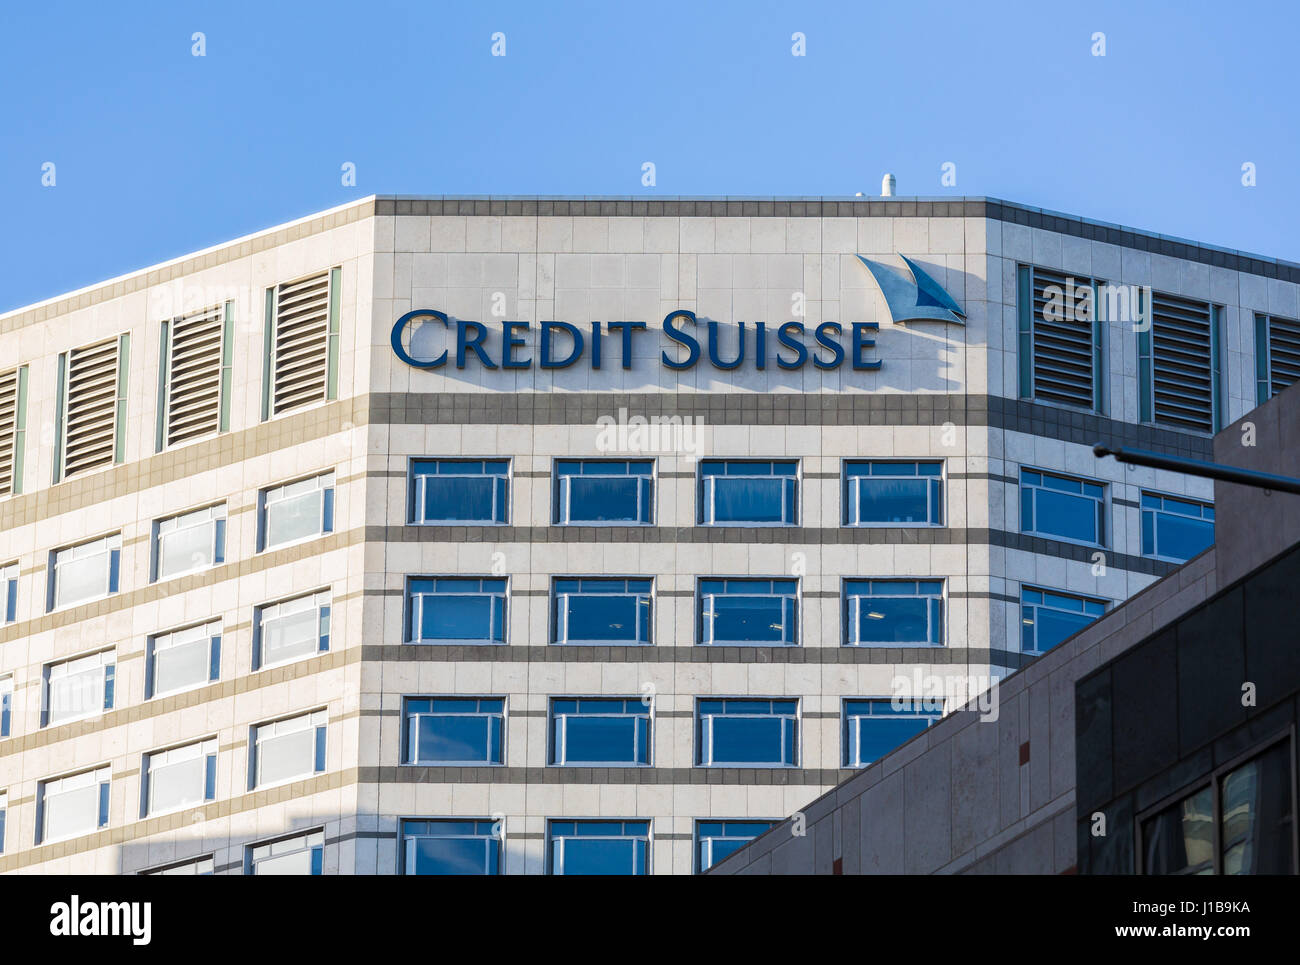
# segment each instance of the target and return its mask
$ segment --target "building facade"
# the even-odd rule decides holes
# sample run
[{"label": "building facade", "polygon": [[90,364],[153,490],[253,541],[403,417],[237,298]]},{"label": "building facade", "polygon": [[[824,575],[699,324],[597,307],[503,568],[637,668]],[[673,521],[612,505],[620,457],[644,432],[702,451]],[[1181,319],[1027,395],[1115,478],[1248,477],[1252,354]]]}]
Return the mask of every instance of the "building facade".
[{"label": "building facade", "polygon": [[0,317],[0,567],[6,595],[0,637],[0,872],[353,873],[691,873],[716,861],[1201,550],[1213,537],[1212,487],[1175,473],[1097,465],[1089,446],[1098,439],[1207,458],[1213,433],[1292,380],[1300,267],[985,199],[727,201],[371,198]]}]

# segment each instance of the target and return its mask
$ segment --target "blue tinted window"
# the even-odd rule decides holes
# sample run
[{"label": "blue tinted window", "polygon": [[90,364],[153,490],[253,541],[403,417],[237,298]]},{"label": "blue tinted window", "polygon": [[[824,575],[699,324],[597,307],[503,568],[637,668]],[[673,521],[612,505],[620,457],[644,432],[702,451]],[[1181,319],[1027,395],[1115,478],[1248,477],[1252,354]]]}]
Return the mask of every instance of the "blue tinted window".
[{"label": "blue tinted window", "polygon": [[703,766],[774,766],[793,767],[797,765],[797,700],[751,699],[746,698],[716,699],[700,699],[697,706],[696,739],[696,764]]},{"label": "blue tinted window", "polygon": [[646,875],[648,871],[649,845],[649,821],[611,821],[587,820],[583,821],[551,821],[548,826],[548,872],[557,875]]},{"label": "blue tinted window", "polygon": [[795,525],[797,521],[797,483],[798,463],[794,461],[771,462],[707,460],[701,464],[698,521],[703,524],[733,525],[738,524],[777,525]]},{"label": "blue tinted window", "polygon": [[778,822],[767,820],[735,820],[731,821],[699,821],[696,825],[696,871],[703,872],[773,827]]},{"label": "blue tinted window", "polygon": [[562,698],[551,701],[550,750],[549,763],[555,765],[602,765],[625,766],[648,765],[650,761],[650,709],[638,698],[624,699]]},{"label": "blue tinted window", "polygon": [[426,765],[487,765],[503,763],[504,715],[504,699],[467,697],[409,698],[405,703],[406,763]]},{"label": "blue tinted window", "polygon": [[843,492],[844,520],[845,525],[880,526],[943,526],[943,468],[940,462],[857,461],[845,463]]},{"label": "blue tinted window", "polygon": [[1185,562],[1214,543],[1214,507],[1209,504],[1146,492],[1141,496],[1142,536],[1142,552],[1144,556],[1174,562]]},{"label": "blue tinted window", "polygon": [[1021,499],[1021,529],[1024,533],[1094,545],[1105,545],[1105,489],[1102,484],[1083,479],[1046,473],[1035,470],[1022,470],[1020,487]]},{"label": "blue tinted window", "polygon": [[797,580],[727,579],[704,579],[699,583],[699,641],[706,645],[795,645],[798,641]]},{"label": "blue tinted window", "polygon": [[411,642],[446,643],[500,644],[505,642],[506,594],[506,579],[448,578],[413,578],[408,581],[407,619],[408,638]]},{"label": "blue tinted window", "polygon": [[0,737],[9,737],[11,728],[12,702],[12,678],[0,678]]},{"label": "blue tinted window", "polygon": [[846,580],[844,584],[844,625],[846,633],[845,644],[851,646],[877,646],[892,645],[943,646],[943,581],[869,580]]},{"label": "blue tinted window", "polygon": [[404,873],[408,875],[496,875],[501,873],[502,842],[498,823],[490,820],[447,819],[443,820],[407,820],[402,822],[402,834],[404,849]]},{"label": "blue tinted window", "polygon": [[419,524],[448,523],[503,524],[507,521],[509,489],[509,464],[507,460],[474,461],[470,460],[429,459],[412,462],[410,502],[412,522]]},{"label": "blue tinted window", "polygon": [[842,741],[843,751],[843,766],[853,768],[861,767],[878,760],[925,729],[942,716],[942,701],[922,698],[914,701],[909,698],[899,702],[897,707],[891,699],[857,699],[844,701]]},{"label": "blue tinted window", "polygon": [[555,522],[561,524],[649,524],[653,517],[653,463],[649,460],[627,461],[590,461],[562,460],[557,462],[553,512]]},{"label": "blue tinted window", "polygon": [[554,585],[552,620],[553,642],[559,644],[639,645],[651,643],[651,579],[570,578],[555,580]]},{"label": "blue tinted window", "polygon": [[1021,639],[1022,651],[1028,653],[1044,653],[1104,614],[1106,605],[1102,600],[1022,586],[1021,603]]}]

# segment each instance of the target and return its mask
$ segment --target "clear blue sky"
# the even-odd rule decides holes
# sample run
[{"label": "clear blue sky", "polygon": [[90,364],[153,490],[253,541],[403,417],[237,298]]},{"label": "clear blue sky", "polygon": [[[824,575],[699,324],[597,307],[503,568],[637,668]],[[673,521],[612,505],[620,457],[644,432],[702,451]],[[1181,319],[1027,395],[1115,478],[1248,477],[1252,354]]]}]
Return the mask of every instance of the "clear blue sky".
[{"label": "clear blue sky", "polygon": [[[1182,3],[777,2],[435,3],[347,2],[97,3],[5,3],[0,25],[0,311],[20,306],[368,194],[843,195],[878,192],[882,172],[895,172],[903,195],[987,195],[1300,261],[1298,5],[1293,3]],[[657,165],[656,187],[641,186],[642,162]],[[339,183],[344,161],[357,166],[356,188]],[[956,164],[957,186],[940,186],[940,167]],[[1257,186],[1241,186],[1241,165],[1256,164]],[[506,57],[490,56],[495,31],[506,34]],[[206,57],[190,55],[195,31],[206,34]],[[806,34],[806,57],[790,55],[795,31]],[[1106,57],[1090,55],[1095,31],[1106,34]],[[56,186],[41,186],[42,164],[55,162]]]}]

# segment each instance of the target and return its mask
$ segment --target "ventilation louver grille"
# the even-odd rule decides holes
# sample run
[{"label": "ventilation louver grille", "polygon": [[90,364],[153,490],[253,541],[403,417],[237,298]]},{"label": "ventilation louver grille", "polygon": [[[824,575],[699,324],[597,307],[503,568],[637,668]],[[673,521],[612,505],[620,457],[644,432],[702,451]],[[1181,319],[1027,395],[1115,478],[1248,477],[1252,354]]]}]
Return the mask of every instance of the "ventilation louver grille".
[{"label": "ventilation louver grille", "polygon": [[64,477],[114,463],[115,449],[119,349],[119,339],[113,338],[69,353],[66,404],[66,431],[64,443]]},{"label": "ventilation louver grille", "polygon": [[279,286],[277,292],[273,351],[274,355],[273,415],[301,406],[325,400],[327,391],[329,319],[329,272],[324,272],[306,279]]},{"label": "ventilation louver grille", "polygon": [[1208,303],[1153,292],[1151,322],[1154,419],[1160,424],[1209,432],[1213,430],[1213,356],[1211,310]]},{"label": "ventilation louver grille", "polygon": [[171,445],[216,432],[219,428],[220,410],[222,343],[224,311],[220,306],[175,321],[172,326],[168,377],[168,399],[166,433],[166,444]]},{"label": "ventilation louver grille", "polygon": [[1268,323],[1268,331],[1269,375],[1271,395],[1275,395],[1300,380],[1300,322],[1270,316]]},{"label": "ventilation louver grille", "polygon": [[1035,267],[1032,271],[1033,283],[1033,376],[1034,398],[1089,408],[1094,408],[1094,370],[1092,280],[1087,278],[1077,278]]},{"label": "ventilation louver grille", "polygon": [[18,387],[18,369],[13,369],[0,374],[0,496],[8,495],[13,492],[16,448]]}]

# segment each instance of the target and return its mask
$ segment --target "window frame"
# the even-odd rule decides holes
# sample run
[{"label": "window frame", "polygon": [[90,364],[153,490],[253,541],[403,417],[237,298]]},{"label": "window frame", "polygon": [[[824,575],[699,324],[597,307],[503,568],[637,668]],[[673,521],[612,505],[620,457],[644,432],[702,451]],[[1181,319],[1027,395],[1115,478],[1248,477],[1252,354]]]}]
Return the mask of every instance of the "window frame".
[{"label": "window frame", "polygon": [[[260,721],[249,726],[249,792],[282,786],[303,780],[308,780],[329,771],[328,752],[328,733],[329,719],[327,710],[321,708]],[[312,767],[309,771],[295,774],[272,782],[263,782],[261,778],[263,754],[263,730],[298,721],[307,719],[307,726],[272,735],[268,739],[272,740],[308,730],[313,731],[313,750]]]},{"label": "window frame", "polygon": [[[804,587],[800,577],[777,577],[712,575],[697,577],[695,592],[695,645],[700,646],[723,647],[774,647],[789,648],[802,646],[801,624],[803,616],[802,592]],[[793,594],[776,593],[775,589],[767,595],[773,599],[788,600],[792,609],[788,610],[786,605],[782,606],[783,620],[788,616],[791,622],[791,635],[787,642],[718,640],[714,634],[714,628],[709,622],[710,616],[715,622],[718,615],[716,610],[705,612],[706,600],[731,594],[706,594],[704,589],[705,583],[718,581],[729,583],[794,583]],[[761,595],[740,593],[735,596]]]},{"label": "window frame", "polygon": [[[1102,612],[1093,617],[1092,621],[1074,632],[1080,632],[1092,623],[1106,615],[1114,605],[1112,601],[1079,592],[1055,589],[1036,584],[1021,583],[1018,607],[1019,625],[1016,641],[1018,652],[1033,656],[1040,656],[1055,648],[1059,643],[1045,649],[1027,650],[1024,646],[1025,627],[1028,625],[1025,617],[1025,607],[1029,606],[1063,612],[1062,608],[1050,605],[1045,602],[1036,603],[1025,601],[1026,593],[1037,593],[1045,597],[1049,595],[1064,597],[1080,600],[1085,604],[1101,604]],[[1035,614],[1034,627],[1035,644],[1037,642],[1039,623]],[[1086,613],[1086,609],[1080,612]]]},{"label": "window frame", "polygon": [[[803,476],[802,461],[797,458],[788,458],[767,460],[750,458],[720,458],[700,459],[696,475],[696,525],[712,528],[798,528],[801,520],[801,501]],[[793,491],[789,496],[791,519],[782,521],[734,520],[718,521],[716,517],[716,484],[710,488],[710,482],[720,477],[726,479],[772,479],[790,483]],[[766,474],[756,473],[732,473],[727,470],[734,466],[770,466],[772,471]],[[706,474],[705,467],[711,463],[721,463],[724,472]],[[794,471],[791,475],[779,474],[775,471],[778,465],[793,465]],[[781,499],[783,516],[787,506],[787,496],[783,484]]]},{"label": "window frame", "polygon": [[[337,471],[331,468],[258,489],[257,501],[257,554],[289,548],[322,538],[335,532],[337,520]],[[301,498],[309,492],[320,493],[319,529],[310,534],[279,542],[270,543],[270,506],[290,500]],[[308,482],[316,482],[314,489],[290,496],[282,495],[285,490]]]},{"label": "window frame", "polygon": [[[880,757],[867,761],[862,761],[861,721],[873,717],[886,720],[897,719],[924,720],[928,721],[922,732],[929,729],[945,717],[947,709],[945,698],[912,697],[907,699],[914,702],[936,700],[940,705],[938,710],[923,709],[919,711],[899,712],[892,715],[850,714],[848,705],[864,703],[892,703],[893,697],[868,696],[864,697],[845,696],[840,698],[840,740],[841,744],[840,765],[843,769],[860,770],[879,762]],[[891,753],[903,744],[899,744],[885,754]],[[915,738],[919,733],[908,738],[904,743]],[[857,722],[856,728],[852,722]]]},{"label": "window frame", "polygon": [[[324,853],[325,837],[323,828],[314,828],[253,842],[245,845],[244,864],[244,874],[250,876],[257,876],[258,859],[256,853],[258,849],[270,848],[275,845],[289,843],[301,840],[304,846],[296,850],[284,852],[286,854],[308,853],[309,871],[308,876],[320,876],[324,874]],[[265,857],[282,857],[283,855],[269,855]]]},{"label": "window frame", "polygon": [[163,876],[176,874],[178,869],[194,866],[201,866],[205,863],[211,866],[211,871],[195,870],[195,876],[216,875],[215,853],[209,853],[144,869],[136,873],[141,876]]},{"label": "window frame", "polygon": [[[948,494],[947,458],[918,457],[914,459],[900,458],[883,458],[877,459],[852,457],[842,459],[840,472],[841,526],[855,529],[935,529],[946,528],[948,524],[947,502]],[[878,522],[855,520],[861,511],[860,486],[855,487],[855,481],[875,478],[925,481],[938,484],[937,505],[939,521],[914,522],[890,521]],[[851,466],[912,465],[918,468],[913,474],[882,475],[878,477],[871,473],[850,474]],[[938,475],[925,475],[920,472],[921,465],[938,465]],[[927,490],[926,509],[929,517],[931,506],[931,495]]]},{"label": "window frame", "polygon": [[[466,573],[447,575],[409,575],[405,578],[403,605],[403,644],[426,646],[501,646],[509,644],[511,581],[509,577],[485,576]],[[424,597],[439,596],[479,596],[501,600],[501,639],[467,638],[432,638],[416,637],[416,631],[423,623]],[[440,594],[436,588],[431,592],[414,592],[413,585],[418,581],[436,583],[479,583],[479,588],[472,592]],[[490,581],[502,583],[500,593],[482,590],[483,584]],[[496,619],[496,606],[489,608],[489,634]]]},{"label": "window frame", "polygon": [[[141,757],[140,780],[140,819],[144,820],[194,808],[200,808],[216,800],[216,791],[218,748],[218,737],[210,736],[143,753]],[[157,763],[154,758],[165,757],[198,747],[199,753],[192,759],[200,759],[204,761],[203,797],[198,801],[185,803],[164,809],[155,809],[153,800],[156,787],[154,767],[168,767],[191,759],[178,757],[177,761]]]},{"label": "window frame", "polygon": [[[545,875],[563,876],[564,855],[563,841],[582,838],[617,841],[638,841],[641,846],[640,855],[634,853],[632,877],[649,876],[653,873],[654,823],[651,819],[631,818],[548,818],[546,825]],[[616,835],[578,835],[578,825],[616,824],[622,825],[624,833]],[[557,835],[554,829],[556,825],[570,825],[574,825],[574,833]],[[644,836],[626,833],[628,824],[645,826]],[[557,871],[556,850],[557,838],[561,844]],[[636,870],[638,858],[642,865],[640,872]]]},{"label": "window frame", "polygon": [[[1214,501],[1189,496],[1172,494],[1144,487],[1139,490],[1139,533],[1141,557],[1181,565],[1194,557],[1183,558],[1160,554],[1159,516],[1166,515],[1209,524],[1212,536],[1215,530],[1216,514]],[[1163,506],[1166,500],[1198,505],[1202,510],[1202,514],[1198,519],[1189,515],[1172,512]],[[1152,516],[1152,537],[1153,553],[1146,553],[1146,525],[1148,514]],[[1148,497],[1160,500],[1162,505],[1160,509],[1148,508],[1145,504]],[[1204,513],[1205,509],[1211,511],[1208,520]],[[1212,537],[1207,549],[1215,544]]]},{"label": "window frame", "polygon": [[[1060,471],[1043,469],[1021,464],[1017,481],[1017,506],[1020,534],[1082,546],[1106,550],[1111,534],[1109,507],[1112,498],[1110,482]],[[1087,499],[1096,503],[1096,523],[1099,539],[1095,542],[1046,532],[1038,528],[1039,516],[1037,496],[1033,497],[1033,528],[1027,529],[1025,525],[1025,497],[1027,488],[1035,493],[1041,490],[1050,490],[1080,499]],[[1025,477],[1027,473],[1081,484],[1081,492],[1077,494],[1038,483],[1026,483]],[[1099,499],[1084,492],[1082,487],[1090,485],[1100,487],[1102,491]]]},{"label": "window frame", "polygon": [[[41,729],[61,726],[71,723],[100,717],[116,708],[116,684],[117,646],[112,646],[50,661],[41,666],[42,699]],[[53,705],[54,671],[75,664],[83,663],[88,665],[98,657],[99,693],[99,706],[92,710],[53,720]],[[60,673],[59,678],[82,675],[87,670],[80,670],[74,674]]]},{"label": "window frame", "polygon": [[[653,527],[657,519],[656,504],[658,489],[658,460],[653,457],[631,459],[571,457],[554,457],[552,465],[552,525],[570,527]],[[621,475],[613,473],[604,474],[594,473],[590,475],[648,480],[648,492],[644,497],[646,503],[642,513],[642,487],[638,482],[636,519],[597,520],[581,519],[574,520],[572,516],[572,487],[564,485],[571,477],[587,475],[582,472],[561,474],[560,465],[571,462],[584,466],[591,464],[622,464],[629,468]],[[638,463],[648,463],[650,468],[647,474],[632,473],[631,466]]]},{"label": "window frame", "polygon": [[[90,604],[106,599],[120,592],[122,541],[121,530],[54,549],[49,552],[47,613],[52,613]],[[60,568],[68,563],[77,562],[98,554],[77,555],[67,560],[60,560],[60,556],[104,543],[103,555],[108,559],[103,581],[105,590],[91,596],[63,603],[59,603]]]},{"label": "window frame", "polygon": [[[401,708],[402,734],[402,767],[504,767],[507,759],[507,744],[509,713],[508,697],[489,695],[436,694],[403,696]],[[418,719],[425,716],[481,717],[487,722],[499,717],[499,760],[417,760],[418,740]],[[434,701],[438,700],[480,704],[484,701],[500,701],[501,706],[499,712],[494,713],[475,708],[474,712],[436,711],[432,709],[426,712],[411,710],[411,704],[417,701]]]},{"label": "window frame", "polygon": [[[35,846],[41,846],[71,840],[93,834],[112,826],[111,819],[111,799],[112,769],[111,764],[103,763],[57,776],[38,780],[37,784],[36,803],[37,816]],[[50,835],[48,830],[49,812],[48,806],[50,785],[59,784],[86,776],[91,775],[90,783],[98,786],[96,821],[95,827],[55,837]],[[81,788],[72,788],[73,793]]]},{"label": "window frame", "polygon": [[1222,803],[1223,781],[1226,776],[1282,744],[1289,745],[1287,757],[1291,780],[1291,859],[1293,871],[1300,871],[1300,817],[1297,787],[1300,782],[1300,765],[1297,758],[1297,732],[1294,724],[1290,724],[1262,740],[1256,742],[1248,749],[1222,763],[1147,807],[1135,812],[1132,824],[1132,841],[1134,849],[1134,872],[1138,875],[1153,874],[1146,871],[1143,826],[1146,822],[1174,805],[1207,789],[1211,790],[1212,808],[1212,845],[1211,876],[1225,877],[1223,870],[1223,812]]},{"label": "window frame", "polygon": [[0,566],[0,589],[4,592],[0,596],[0,626],[7,626],[17,622],[17,610],[20,570],[20,565],[18,561],[13,561]]},{"label": "window frame", "polygon": [[[228,509],[225,501],[156,519],[151,523],[151,545],[150,584],[168,581],[214,568],[225,563],[225,557]],[[183,528],[196,529],[211,523],[212,533],[208,548],[212,559],[210,563],[192,566],[166,575],[162,574],[163,551],[165,537],[183,529],[179,525],[167,533],[163,533],[163,526],[202,514],[209,514],[208,519],[202,523]]]},{"label": "window frame", "polygon": [[[151,700],[188,692],[220,680],[220,671],[224,630],[223,622],[220,618],[180,627],[147,636],[145,658],[146,677],[145,700]],[[158,688],[157,658],[159,653],[179,647],[202,642],[202,637],[197,635],[194,640],[188,640],[182,643],[170,642],[160,650],[157,643],[193,631],[205,631],[208,639],[208,679],[179,688],[160,692]]]},{"label": "window frame", "polygon": [[[776,770],[789,770],[801,768],[803,759],[802,748],[803,733],[802,718],[805,705],[801,697],[735,696],[697,695],[693,709],[694,744],[693,767],[710,769],[733,768]],[[713,731],[711,725],[706,728],[702,705],[705,701],[770,702],[794,703],[794,715],[745,713],[709,715],[709,717],[729,717],[749,719],[768,719],[775,718],[792,721],[793,728],[792,753],[793,757],[790,762],[770,763],[716,761],[713,756]],[[783,724],[782,731],[782,754],[785,746],[785,728]]]},{"label": "window frame", "polygon": [[[654,743],[655,719],[653,698],[647,706],[644,698],[612,695],[579,696],[562,695],[549,697],[547,705],[547,766],[563,768],[587,767],[606,768],[648,768],[654,766]],[[570,718],[586,719],[601,718],[629,718],[633,720],[633,756],[639,756],[642,733],[644,730],[646,761],[568,761],[568,722]],[[581,712],[582,702],[605,704],[622,704],[625,708],[620,712]],[[556,703],[569,700],[578,704],[578,709],[572,714],[556,714]],[[634,704],[641,706],[641,711],[628,711],[627,707]]]},{"label": "window frame", "polygon": [[13,676],[12,672],[0,674],[0,739],[5,739],[12,735],[13,720],[15,715],[14,688]]},{"label": "window frame", "polygon": [[[948,578],[866,577],[843,577],[840,584],[842,633],[841,646],[853,648],[869,648],[873,647],[942,649],[948,646],[947,626],[950,608],[948,604]],[[926,607],[927,624],[934,623],[937,641],[855,641],[854,637],[861,632],[860,613],[854,614],[855,605],[860,607],[860,600],[878,598],[883,599],[922,599],[938,603],[937,618],[931,606]],[[886,584],[912,585],[917,588],[915,593],[852,593],[851,584]],[[937,594],[921,593],[921,585],[935,583],[940,586]]]},{"label": "window frame", "polygon": [[[552,577],[550,582],[549,603],[549,644],[556,646],[642,647],[654,645],[655,594],[655,581],[653,577],[614,575],[571,575]],[[636,607],[643,605],[647,608],[646,621],[646,639],[640,639],[640,622],[638,609],[637,630],[638,639],[624,640],[597,638],[576,640],[567,636],[570,619],[561,605],[561,597],[588,596],[634,598]],[[583,593],[581,585],[577,593],[560,593],[560,584],[569,582],[612,584],[622,582],[625,588],[622,594]],[[644,583],[648,586],[643,593],[627,588],[632,583]],[[562,626],[567,635],[561,638]]]},{"label": "window frame", "polygon": [[[506,819],[472,817],[400,817],[398,825],[398,835],[399,875],[404,876],[418,876],[412,869],[412,858],[410,845],[421,839],[427,838],[447,840],[472,840],[496,843],[495,870],[483,872],[485,876],[498,876],[506,874]],[[408,831],[408,825],[469,824],[485,824],[494,829],[499,825],[499,833],[490,832],[486,835],[452,834],[447,835],[413,834]],[[484,848],[485,867],[491,863],[487,847]]]},{"label": "window frame", "polygon": [[739,840],[739,836],[728,837],[725,833],[721,835],[709,835],[706,839],[701,832],[701,826],[707,824],[720,824],[724,828],[730,824],[767,824],[768,828],[753,837],[745,838],[741,847],[746,846],[782,823],[784,818],[771,819],[763,818],[721,818],[707,817],[695,819],[693,823],[693,862],[695,874],[701,874],[731,855],[705,862],[705,842],[708,841],[709,858],[712,859],[712,842],[719,840]]},{"label": "window frame", "polygon": [[[413,456],[408,458],[407,511],[407,525],[426,526],[510,526],[514,473],[514,460],[509,457],[467,457]],[[422,516],[421,511],[426,502],[425,498],[426,480],[435,475],[452,475],[493,480],[493,495],[492,502],[494,515],[498,501],[496,491],[497,479],[504,490],[502,497],[503,519],[477,520],[446,518],[431,519]],[[461,474],[422,474],[417,471],[417,465],[422,463],[453,464],[482,464],[485,468],[481,475]],[[505,464],[505,472],[500,474],[486,472],[486,465],[499,462]]]},{"label": "window frame", "polygon": [[[333,610],[332,587],[323,588],[265,602],[254,607],[253,620],[252,673],[296,663],[328,653],[333,645]],[[316,645],[312,650],[268,662],[266,658],[266,625],[268,620],[273,621],[289,619],[302,613],[310,612],[310,608],[304,607],[284,613],[278,612],[284,608],[305,600],[311,600],[316,612]],[[276,611],[273,616],[267,617],[267,611]]]}]

